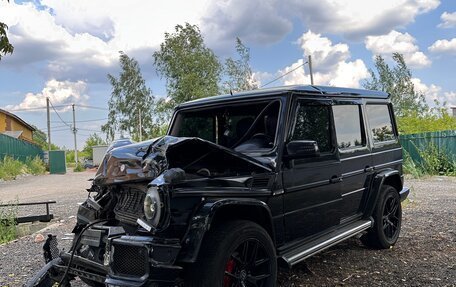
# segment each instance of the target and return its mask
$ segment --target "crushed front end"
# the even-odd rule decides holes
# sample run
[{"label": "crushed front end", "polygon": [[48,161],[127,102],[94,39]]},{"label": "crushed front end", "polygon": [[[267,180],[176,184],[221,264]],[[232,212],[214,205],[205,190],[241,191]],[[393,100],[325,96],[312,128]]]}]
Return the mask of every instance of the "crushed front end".
[{"label": "crushed front end", "polygon": [[[56,256],[48,257],[46,266],[25,285],[30,286],[52,286],[56,281],[63,286],[69,286],[69,282],[77,277],[90,286],[174,286],[178,284],[183,264],[177,263],[185,237],[189,229],[189,220],[202,201],[202,196],[183,200],[172,199],[173,188],[180,185],[189,186],[191,181],[197,189],[205,189],[213,182],[220,184],[220,178],[242,176],[248,183],[250,174],[270,172],[270,168],[246,156],[198,138],[179,138],[167,136],[153,142],[144,142],[114,149],[107,154],[94,179],[87,200],[79,206],[76,225],[73,230],[74,237],[71,249]],[[220,159],[222,163],[229,165],[221,166]],[[238,185],[240,180],[234,180]]]}]

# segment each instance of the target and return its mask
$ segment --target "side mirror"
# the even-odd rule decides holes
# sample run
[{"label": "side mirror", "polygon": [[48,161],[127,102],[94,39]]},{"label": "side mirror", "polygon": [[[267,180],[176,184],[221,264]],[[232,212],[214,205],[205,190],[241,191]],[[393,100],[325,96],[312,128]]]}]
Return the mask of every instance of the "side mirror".
[{"label": "side mirror", "polygon": [[317,144],[316,141],[302,140],[296,140],[289,142],[286,146],[287,154],[289,158],[303,158],[316,157],[320,156],[320,152]]}]

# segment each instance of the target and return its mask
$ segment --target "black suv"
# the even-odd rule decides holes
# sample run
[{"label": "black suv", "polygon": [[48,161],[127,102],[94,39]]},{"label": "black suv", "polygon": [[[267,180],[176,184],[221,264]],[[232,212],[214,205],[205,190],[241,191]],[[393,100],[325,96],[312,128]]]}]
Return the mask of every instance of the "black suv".
[{"label": "black suv", "polygon": [[290,267],[323,250],[357,234],[362,234],[361,240],[369,246],[377,248],[389,248],[397,242],[401,226],[401,201],[407,197],[409,189],[403,187],[402,154],[392,107],[388,94],[382,92],[321,86],[289,86],[207,98],[183,104],[176,108],[166,137],[116,148],[107,154],[95,177],[87,200],[79,208],[71,251],[55,255],[55,238],[50,235],[44,247],[47,264],[27,285],[34,286],[51,286],[55,280],[64,286],[77,276],[91,286],[158,286],[167,285],[202,286],[275,286],[278,263]]}]

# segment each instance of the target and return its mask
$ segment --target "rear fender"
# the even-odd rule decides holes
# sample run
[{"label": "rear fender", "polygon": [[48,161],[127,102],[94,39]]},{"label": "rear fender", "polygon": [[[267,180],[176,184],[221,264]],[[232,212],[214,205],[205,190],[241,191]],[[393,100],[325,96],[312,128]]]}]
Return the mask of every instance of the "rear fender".
[{"label": "rear fender", "polygon": [[[370,191],[368,195],[365,207],[363,218],[368,219],[372,215],[377,202],[379,198],[380,192],[384,184],[390,184],[394,186],[400,192],[402,188],[401,178],[400,180],[400,174],[398,170],[390,169],[386,169],[381,171],[374,176],[370,185]],[[397,181],[400,184],[396,184]]]}]

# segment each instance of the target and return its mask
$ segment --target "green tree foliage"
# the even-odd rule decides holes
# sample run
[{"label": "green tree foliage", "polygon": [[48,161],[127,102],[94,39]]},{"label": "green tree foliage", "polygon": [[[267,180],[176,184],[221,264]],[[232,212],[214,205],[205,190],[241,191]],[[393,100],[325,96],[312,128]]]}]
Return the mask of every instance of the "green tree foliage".
[{"label": "green tree foliage", "polygon": [[5,24],[1,22],[0,23],[0,60],[3,58],[1,57],[7,54],[12,54],[14,49],[13,45],[10,43],[8,38],[7,35],[8,26]]},{"label": "green tree foliage", "polygon": [[411,81],[412,75],[404,60],[403,55],[398,53],[393,53],[393,59],[396,65],[392,68],[386,63],[382,56],[376,56],[375,61],[375,67],[377,71],[370,70],[371,78],[362,85],[367,89],[384,91],[391,94],[391,100],[394,106],[396,115],[400,117],[415,114],[421,116],[427,113],[429,109],[428,105],[426,103],[424,95],[416,91],[415,90],[413,82]]},{"label": "green tree foliage", "polygon": [[225,62],[224,71],[228,79],[224,83],[223,89],[225,93],[229,93],[231,91],[241,91],[257,89],[258,85],[254,82],[253,77],[252,71],[250,65],[250,55],[249,48],[246,47],[239,38],[236,38],[236,50],[239,56],[240,57],[236,60],[230,57]]},{"label": "green tree foliage", "polygon": [[[36,126],[32,125],[33,128],[35,128],[35,130],[33,133],[33,142],[37,145],[43,150],[48,150],[48,146],[47,137],[46,133],[38,129]],[[60,150],[60,147],[52,143],[51,144],[51,150]]]},{"label": "green tree foliage", "polygon": [[34,143],[38,145],[41,149],[46,150],[48,149],[47,137],[46,133],[45,133],[37,128],[36,126],[32,126],[35,128],[35,131],[33,131],[33,139]]},{"label": "green tree foliage", "polygon": [[[135,140],[141,140],[140,136],[142,133],[142,139],[150,137],[155,133],[157,128],[154,124],[154,98],[150,89],[146,86],[145,81],[142,75],[137,61],[120,51],[120,65],[122,70],[118,78],[108,73],[108,78],[112,86],[111,97],[108,104],[109,108],[108,120],[106,124],[102,126],[102,131],[106,133],[109,140],[113,140],[116,132],[127,133]],[[141,124],[141,132],[140,129],[140,122]]]},{"label": "green tree foliage", "polygon": [[85,154],[90,156],[88,158],[92,159],[92,150],[93,146],[104,145],[106,145],[106,143],[100,136],[95,133],[93,134],[91,134],[87,139],[84,145],[84,147],[82,151]]},{"label": "green tree foliage", "polygon": [[160,110],[164,112],[166,118],[175,106],[183,102],[215,95],[219,93],[218,83],[220,80],[222,67],[218,59],[211,49],[206,46],[198,26],[187,23],[184,26],[180,25],[175,26],[175,33],[170,33],[166,32],[164,42],[160,45],[160,49],[153,54],[154,62],[158,74],[166,79],[168,99],[159,101]]},{"label": "green tree foliage", "polygon": [[456,118],[450,115],[446,109],[442,108],[437,111],[420,116],[416,114],[411,114],[397,118],[398,128],[400,134],[413,134],[418,133],[439,131],[450,130],[456,130]]}]

